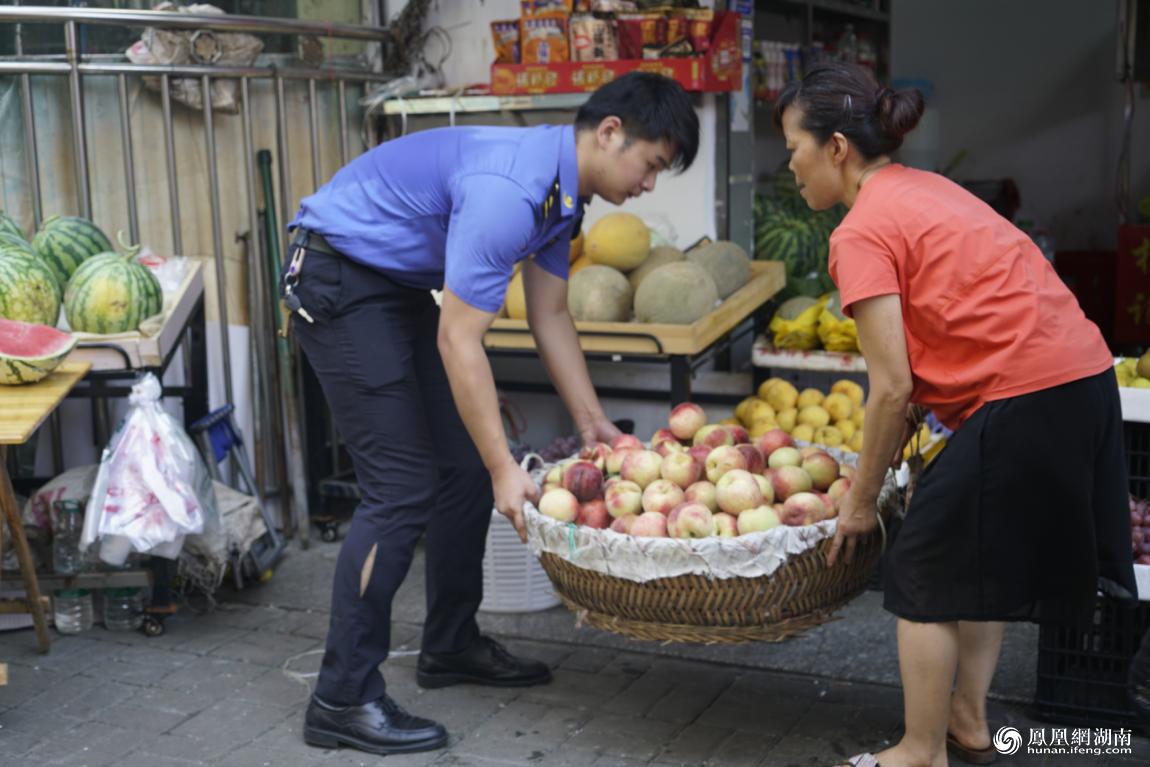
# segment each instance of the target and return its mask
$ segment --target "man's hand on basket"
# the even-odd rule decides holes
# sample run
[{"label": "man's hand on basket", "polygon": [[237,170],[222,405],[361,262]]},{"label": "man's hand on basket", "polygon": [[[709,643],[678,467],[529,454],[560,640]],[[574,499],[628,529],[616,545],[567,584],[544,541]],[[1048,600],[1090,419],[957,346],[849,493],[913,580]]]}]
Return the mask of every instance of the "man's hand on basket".
[{"label": "man's hand on basket", "polygon": [[853,490],[847,492],[840,501],[836,532],[827,556],[828,567],[834,566],[841,551],[845,548],[845,563],[852,562],[858,538],[874,530],[878,525],[878,512],[877,499],[859,496]]},{"label": "man's hand on basket", "polygon": [[538,488],[529,473],[511,459],[509,454],[507,462],[491,472],[496,510],[510,520],[523,543],[527,542],[527,537],[523,509],[526,500],[537,503],[539,495]]}]

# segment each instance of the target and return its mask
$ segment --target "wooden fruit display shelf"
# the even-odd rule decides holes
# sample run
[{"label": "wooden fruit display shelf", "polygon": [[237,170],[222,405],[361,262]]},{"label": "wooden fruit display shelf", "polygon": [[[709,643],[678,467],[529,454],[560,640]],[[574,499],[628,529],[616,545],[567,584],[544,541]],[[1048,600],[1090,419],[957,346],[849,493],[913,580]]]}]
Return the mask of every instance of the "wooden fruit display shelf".
[{"label": "wooden fruit display shelf", "polygon": [[77,383],[88,373],[91,365],[87,362],[73,360],[70,355],[49,376],[35,383],[16,386],[0,386],[0,445],[19,445],[25,443]]},{"label": "wooden fruit display shelf", "polygon": [[[582,350],[586,353],[650,356],[693,355],[703,352],[784,287],[785,271],[782,261],[752,261],[752,276],[748,283],[731,295],[712,311],[691,325],[681,325],[629,322],[575,322]],[[496,319],[484,340],[485,348],[492,350],[532,350],[536,348],[526,320]]]},{"label": "wooden fruit display shelf", "polygon": [[189,257],[186,270],[174,296],[165,295],[165,314],[159,332],[152,335],[135,332],[106,335],[77,333],[78,344],[66,360],[89,362],[93,371],[105,371],[161,367],[181,337],[188,321],[204,293],[203,262]]}]

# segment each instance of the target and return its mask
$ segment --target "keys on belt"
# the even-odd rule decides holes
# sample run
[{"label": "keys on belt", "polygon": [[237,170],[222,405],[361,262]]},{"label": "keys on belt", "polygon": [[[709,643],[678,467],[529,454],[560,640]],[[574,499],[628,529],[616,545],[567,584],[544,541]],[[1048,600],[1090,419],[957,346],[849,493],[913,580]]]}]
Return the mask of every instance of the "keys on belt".
[{"label": "keys on belt", "polygon": [[[306,234],[301,233],[292,243],[293,252],[283,279],[284,296],[283,301],[285,308],[291,313],[297,314],[312,325],[314,320],[303,306],[298,296],[294,293],[294,289],[298,285],[303,263],[306,255]],[[282,333],[286,336],[288,329],[287,322]]]}]

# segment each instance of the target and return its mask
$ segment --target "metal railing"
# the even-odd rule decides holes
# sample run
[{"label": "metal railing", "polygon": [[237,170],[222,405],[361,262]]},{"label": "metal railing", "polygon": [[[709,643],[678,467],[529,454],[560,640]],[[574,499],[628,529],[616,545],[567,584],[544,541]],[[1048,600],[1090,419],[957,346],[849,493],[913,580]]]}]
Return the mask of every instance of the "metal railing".
[{"label": "metal railing", "polygon": [[[289,150],[285,82],[306,81],[312,189],[322,185],[318,103],[320,85],[333,90],[338,104],[338,155],[343,165],[351,159],[348,137],[347,87],[390,79],[363,67],[327,66],[144,66],[85,55],[78,45],[78,27],[88,24],[259,34],[283,34],[334,40],[358,40],[386,45],[386,31],[378,27],[244,16],[197,15],[156,11],[18,6],[0,6],[0,24],[60,24],[64,33],[64,58],[20,56],[21,29],[17,28],[17,57],[0,60],[0,76],[15,75],[19,82],[28,193],[34,226],[41,226],[44,204],[32,76],[50,75],[67,78],[72,155],[79,212],[83,217],[92,218],[92,198],[86,123],[85,79],[94,76],[114,76],[129,232],[133,242],[138,242],[140,226],[129,102],[129,78],[159,77],[167,190],[173,254],[184,255],[181,225],[181,187],[178,174],[171,87],[174,78],[197,78],[202,90],[202,120],[211,220],[211,245],[216,285],[225,399],[234,403],[228,324],[227,281],[221,220],[220,183],[246,189],[250,258],[248,279],[260,280],[263,269],[251,269],[250,264],[268,264],[260,243],[258,215],[259,186],[253,141],[251,80],[271,81],[274,102],[281,227],[290,221],[296,207],[292,194],[292,154]],[[217,158],[216,131],[211,85],[216,80],[238,81],[244,161],[241,168],[229,168],[230,176],[221,179]],[[306,540],[307,517],[302,450],[297,443],[281,448],[292,434],[268,440],[287,452],[286,476],[277,479],[291,483],[295,522]],[[286,431],[299,428],[283,412],[276,418]],[[268,328],[257,328],[253,317],[253,333],[268,333]],[[296,403],[283,403],[285,412]]]}]

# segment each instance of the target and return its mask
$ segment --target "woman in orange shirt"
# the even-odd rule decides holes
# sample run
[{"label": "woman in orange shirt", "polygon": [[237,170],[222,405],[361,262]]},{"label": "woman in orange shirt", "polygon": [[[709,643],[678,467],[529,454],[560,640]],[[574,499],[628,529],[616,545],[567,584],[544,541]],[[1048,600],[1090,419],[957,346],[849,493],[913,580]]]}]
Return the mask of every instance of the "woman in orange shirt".
[{"label": "woman in orange shirt", "polygon": [[800,193],[813,210],[844,203],[850,211],[832,235],[828,265],[846,313],[854,317],[869,376],[866,433],[856,481],[842,501],[828,564],[852,556],[856,537],[877,527],[877,494],[893,457],[901,460],[910,403],[930,408],[955,434],[918,482],[904,522],[884,558],[884,607],[898,617],[897,637],[904,692],[905,736],[889,750],[852,758],[850,765],[943,765],[947,749],[967,762],[986,764],[995,758],[986,717],[986,697],[1001,648],[1004,621],[1089,622],[1098,588],[1128,599],[1134,591],[1121,415],[1111,356],[1100,333],[1030,239],[974,196],[943,176],[898,165],[890,157],[923,113],[921,94],[880,88],[868,70],[842,63],[817,67],[785,89],[775,105],[775,121],[783,129]]}]

